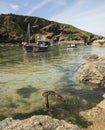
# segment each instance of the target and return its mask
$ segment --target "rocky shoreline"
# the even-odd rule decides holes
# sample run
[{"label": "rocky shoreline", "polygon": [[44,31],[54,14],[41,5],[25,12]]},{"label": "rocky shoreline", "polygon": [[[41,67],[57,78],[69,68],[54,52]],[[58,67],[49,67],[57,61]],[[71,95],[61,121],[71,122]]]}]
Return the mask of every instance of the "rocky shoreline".
[{"label": "rocky shoreline", "polygon": [[88,128],[84,129],[81,130],[105,130],[105,94],[102,96],[104,97],[103,101],[102,101],[95,107],[89,110],[88,110],[81,112],[80,111],[80,115],[86,119],[88,121],[92,123],[92,126],[91,124]]},{"label": "rocky shoreline", "polygon": [[[96,55],[94,54],[92,55],[87,55],[83,57],[89,61],[88,63],[83,63],[79,68],[77,73],[79,81],[84,82],[100,85],[98,86],[103,88],[103,91],[105,91],[105,56],[104,56],[100,58]],[[89,110],[88,110],[81,112],[80,111],[80,115],[86,119],[88,121],[92,123],[92,125],[91,125],[87,128],[81,130],[105,130],[105,92],[103,96],[104,99],[98,104],[97,105],[97,106]]]},{"label": "rocky shoreline", "polygon": [[0,130],[80,130],[78,126],[76,125],[70,124],[72,123],[67,123],[67,122],[63,120],[53,119],[52,117],[48,116],[38,115],[40,116],[33,116],[30,118],[22,120],[13,120],[12,118],[8,118],[0,122]]}]

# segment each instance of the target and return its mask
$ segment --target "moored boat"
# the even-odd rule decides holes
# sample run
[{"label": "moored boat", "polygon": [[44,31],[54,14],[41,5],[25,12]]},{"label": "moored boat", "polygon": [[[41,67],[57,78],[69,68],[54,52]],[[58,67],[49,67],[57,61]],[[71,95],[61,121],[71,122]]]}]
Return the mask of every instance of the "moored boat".
[{"label": "moored boat", "polygon": [[77,48],[77,45],[75,44],[71,44],[66,46],[68,47],[66,48]]},{"label": "moored boat", "polygon": [[31,43],[30,42],[30,24],[28,24],[27,36],[26,34],[27,37],[26,40],[22,42],[23,50],[26,52],[33,52],[31,53],[40,52],[48,51],[49,50],[50,42],[46,40],[41,40],[35,41],[37,42],[33,44]]},{"label": "moored boat", "polygon": [[50,42],[48,41],[43,40],[39,40],[35,43],[37,44],[32,45],[28,45],[26,42],[25,46],[23,43],[23,50],[26,52],[30,52],[34,53],[37,52],[41,52],[48,51],[49,50]]}]

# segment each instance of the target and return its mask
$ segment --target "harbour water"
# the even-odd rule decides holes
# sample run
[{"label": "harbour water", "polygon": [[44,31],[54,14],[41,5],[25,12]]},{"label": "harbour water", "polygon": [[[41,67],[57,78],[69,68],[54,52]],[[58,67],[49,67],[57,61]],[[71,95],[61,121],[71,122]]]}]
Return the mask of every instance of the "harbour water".
[{"label": "harbour water", "polygon": [[[7,117],[11,117],[15,118],[22,119],[29,117],[33,115],[41,115],[39,114],[46,115],[44,114],[50,115],[55,118],[62,119],[76,123],[80,125],[86,124],[79,115],[79,112],[90,108],[95,106],[99,102],[102,100],[103,89],[99,88],[98,86],[87,84],[79,83],[78,78],[77,80],[76,73],[78,68],[82,62],[88,62],[82,57],[86,54],[96,54],[100,56],[105,55],[105,48],[88,46],[80,46],[77,48],[67,50],[66,46],[53,46],[50,51],[46,52],[31,54],[33,53],[24,53],[21,47],[9,46],[5,47],[1,46],[0,49],[0,120],[1,120]],[[53,95],[49,95],[50,112],[47,111],[45,105],[45,100],[41,93],[49,90],[54,91],[62,96],[67,101],[65,102],[60,101],[57,97]]]}]

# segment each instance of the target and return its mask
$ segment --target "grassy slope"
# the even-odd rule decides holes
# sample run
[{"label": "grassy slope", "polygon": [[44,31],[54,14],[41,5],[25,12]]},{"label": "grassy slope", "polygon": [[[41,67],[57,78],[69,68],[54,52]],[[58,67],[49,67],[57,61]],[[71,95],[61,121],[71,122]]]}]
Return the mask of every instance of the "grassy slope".
[{"label": "grassy slope", "polygon": [[59,23],[57,22],[51,21],[41,18],[29,16],[23,16],[12,14],[1,14],[0,17],[0,34],[1,40],[0,38],[0,43],[3,42],[14,42],[12,43],[21,42],[23,40],[27,31],[27,26],[29,22],[31,26],[31,40],[34,41],[39,37],[40,38],[46,38],[51,39],[55,41],[59,40],[59,37],[62,32],[62,40],[84,40],[86,42],[91,42],[92,40],[100,38],[100,36],[95,35],[91,33],[84,31],[75,27],[71,25]]}]

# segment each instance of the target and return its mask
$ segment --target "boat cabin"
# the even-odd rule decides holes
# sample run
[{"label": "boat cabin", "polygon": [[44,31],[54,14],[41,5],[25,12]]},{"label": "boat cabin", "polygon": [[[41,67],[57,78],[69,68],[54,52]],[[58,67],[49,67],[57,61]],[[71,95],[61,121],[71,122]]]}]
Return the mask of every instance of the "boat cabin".
[{"label": "boat cabin", "polygon": [[39,46],[42,47],[50,46],[50,42],[49,41],[45,41],[39,40],[35,43]]}]

